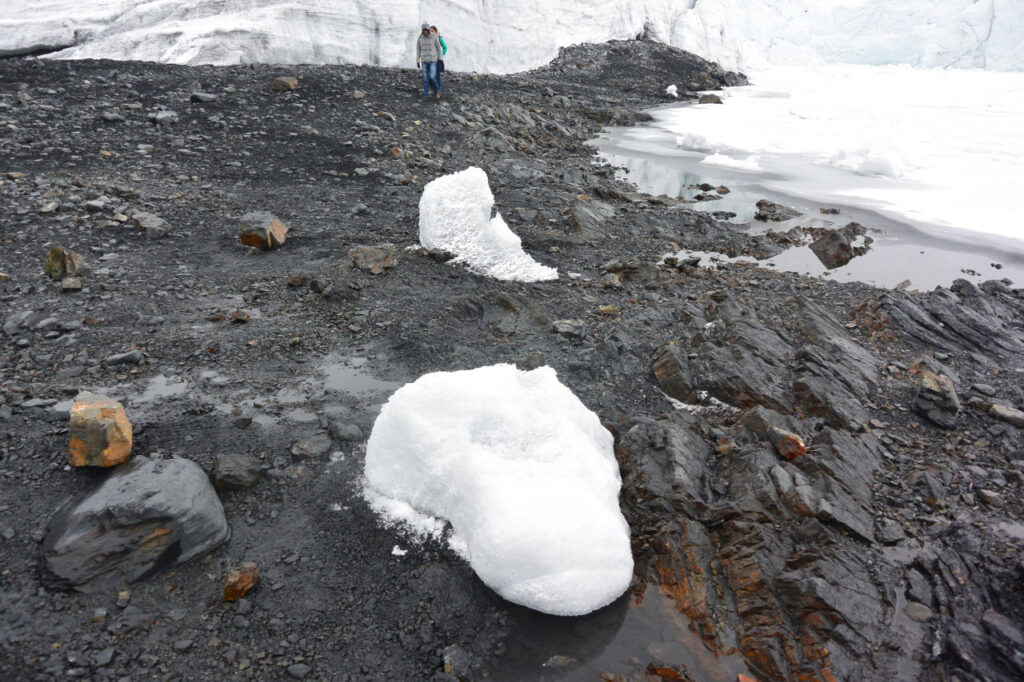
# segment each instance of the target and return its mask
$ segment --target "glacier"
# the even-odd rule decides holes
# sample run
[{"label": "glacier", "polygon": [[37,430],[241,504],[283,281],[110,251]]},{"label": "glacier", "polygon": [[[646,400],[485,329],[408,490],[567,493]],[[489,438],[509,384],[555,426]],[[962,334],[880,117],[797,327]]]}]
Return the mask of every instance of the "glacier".
[{"label": "glacier", "polygon": [[104,58],[190,64],[287,63],[349,63],[401,67],[414,66],[413,46],[418,26],[423,20],[438,25],[452,49],[446,63],[452,70],[500,73],[523,71],[548,63],[563,45],[630,38],[643,34],[718,62],[725,68],[747,70],[773,65],[831,63],[1024,70],[1024,3],[1019,0],[919,0],[897,3],[887,0],[526,0],[499,3],[467,0],[60,0],[8,0],[0,26],[0,56],[44,52],[59,58]]}]

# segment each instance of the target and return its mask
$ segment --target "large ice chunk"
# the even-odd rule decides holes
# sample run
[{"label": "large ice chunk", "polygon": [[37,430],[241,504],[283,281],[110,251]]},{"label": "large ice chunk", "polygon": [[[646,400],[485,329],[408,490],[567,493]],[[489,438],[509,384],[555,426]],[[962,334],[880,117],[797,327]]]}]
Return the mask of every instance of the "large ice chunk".
[{"label": "large ice chunk", "polygon": [[520,238],[512,232],[499,214],[491,217],[494,200],[485,171],[476,167],[471,168],[433,180],[425,186],[419,205],[419,220],[420,242],[424,247],[443,249],[456,255],[456,261],[464,263],[474,272],[501,280],[530,282],[557,279],[557,270],[538,263],[522,250]]},{"label": "large ice chunk", "polygon": [[406,502],[417,511],[450,520],[454,531],[453,546],[459,546],[482,581],[508,600],[553,615],[582,615],[608,604],[629,588],[633,569],[628,526],[617,505],[621,483],[610,434],[548,366],[522,372],[513,365],[504,364],[463,371],[430,373],[399,389],[384,406],[368,439],[365,472],[370,497],[383,496]]}]

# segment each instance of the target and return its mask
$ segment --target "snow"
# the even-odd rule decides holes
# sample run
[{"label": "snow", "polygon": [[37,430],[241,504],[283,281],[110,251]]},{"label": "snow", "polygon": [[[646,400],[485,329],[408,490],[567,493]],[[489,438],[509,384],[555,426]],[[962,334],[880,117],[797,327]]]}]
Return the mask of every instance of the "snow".
[{"label": "snow", "polygon": [[761,170],[758,156],[753,154],[741,159],[732,157],[728,155],[716,152],[702,159],[701,163],[740,170],[755,171]]},{"label": "snow", "polygon": [[522,250],[520,238],[511,231],[499,213],[491,217],[494,201],[485,171],[476,167],[471,168],[435,179],[425,186],[419,205],[419,220],[420,242],[424,247],[446,250],[456,255],[454,262],[466,264],[472,272],[501,280],[529,282],[558,279],[557,269],[541,265]]},{"label": "snow", "polygon": [[363,63],[410,68],[414,63],[414,41],[422,20],[438,25],[450,48],[446,61],[453,70],[501,73],[526,70],[548,63],[565,45],[636,37],[642,33],[721,63],[725,68],[745,70],[780,64],[837,63],[884,64],[900,63],[926,67],[969,67],[1009,70],[1024,70],[1024,3],[1019,0],[695,0],[521,0],[514,2],[469,2],[462,0],[79,0],[6,0],[0,27],[0,56],[46,47],[69,47],[59,57],[149,60],[184,64],[281,63]]},{"label": "snow", "polygon": [[678,87],[674,84],[670,84],[672,85],[667,86],[666,91],[665,89],[666,94],[670,95],[670,96],[678,98]]},{"label": "snow", "polygon": [[953,69],[929,70],[898,66],[827,65],[814,67],[777,67],[752,74],[753,86],[730,89],[725,105],[714,107],[671,107],[654,112],[659,125],[675,135],[677,144],[685,151],[707,154],[705,164],[728,165],[727,158],[753,160],[765,171],[765,188],[821,202],[857,205],[936,233],[954,228],[1024,239],[1024,226],[1015,218],[1017,193],[1024,181],[1024,73]]},{"label": "snow", "polygon": [[617,505],[621,483],[611,435],[548,366],[525,372],[505,363],[466,371],[430,373],[396,391],[383,408],[368,439],[365,472],[368,493],[379,513],[386,507],[380,500],[394,500],[400,517],[384,514],[389,521],[404,520],[401,504],[419,514],[448,519],[454,532],[453,542],[483,582],[507,600],[553,615],[583,615],[610,603],[629,587],[633,569],[628,526]]}]

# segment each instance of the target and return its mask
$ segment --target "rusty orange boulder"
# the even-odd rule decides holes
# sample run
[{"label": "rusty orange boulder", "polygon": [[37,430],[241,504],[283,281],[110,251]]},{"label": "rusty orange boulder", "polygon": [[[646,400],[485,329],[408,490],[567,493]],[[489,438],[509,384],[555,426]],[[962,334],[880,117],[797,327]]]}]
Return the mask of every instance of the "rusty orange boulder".
[{"label": "rusty orange boulder", "polygon": [[284,77],[278,77],[273,80],[272,85],[273,90],[278,91],[292,91],[296,89],[298,85],[298,80],[296,77],[286,76]]},{"label": "rusty orange boulder", "polygon": [[246,562],[240,569],[228,571],[223,584],[222,595],[222,601],[228,602],[232,602],[236,601],[245,595],[258,581],[260,576],[258,564],[253,562]]},{"label": "rusty orange boulder", "polygon": [[111,467],[122,463],[130,457],[132,446],[132,426],[121,403],[101,394],[82,392],[76,397],[70,413],[68,460],[72,466],[80,467],[84,466]]},{"label": "rusty orange boulder", "polygon": [[264,211],[259,211],[246,214],[240,219],[239,238],[243,244],[266,251],[283,245],[289,228],[270,212]]}]

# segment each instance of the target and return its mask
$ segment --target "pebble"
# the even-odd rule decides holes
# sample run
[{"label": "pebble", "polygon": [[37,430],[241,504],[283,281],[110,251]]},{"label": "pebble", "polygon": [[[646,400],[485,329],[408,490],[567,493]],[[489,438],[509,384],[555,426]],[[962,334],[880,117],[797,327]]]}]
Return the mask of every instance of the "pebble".
[{"label": "pebble", "polygon": [[311,669],[309,665],[299,663],[288,666],[287,673],[292,679],[305,679],[311,671]]},{"label": "pebble", "polygon": [[932,609],[925,605],[917,602],[909,602],[905,608],[905,612],[909,617],[918,622],[924,623],[931,619],[934,615]]},{"label": "pebble", "polygon": [[987,505],[1000,508],[1004,506],[1004,502],[1002,496],[998,493],[994,491],[986,489],[978,489],[978,495]]}]

